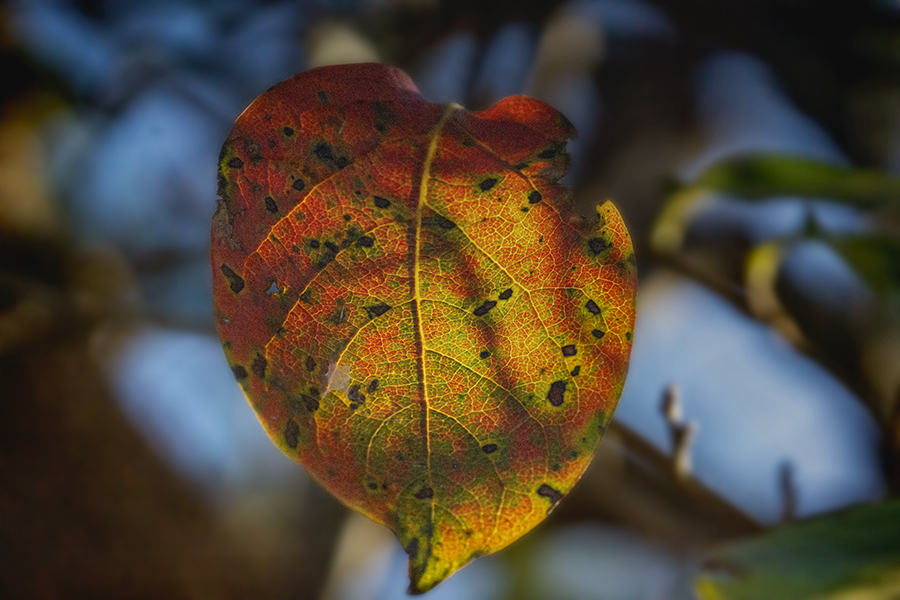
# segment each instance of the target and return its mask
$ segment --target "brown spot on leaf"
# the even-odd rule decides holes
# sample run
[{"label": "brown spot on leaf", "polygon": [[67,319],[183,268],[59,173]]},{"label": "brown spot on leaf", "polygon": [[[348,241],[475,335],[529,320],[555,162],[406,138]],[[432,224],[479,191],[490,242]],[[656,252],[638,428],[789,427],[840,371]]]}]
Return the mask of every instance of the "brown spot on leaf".
[{"label": "brown spot on leaf", "polygon": [[292,188],[299,192],[305,189],[305,183],[302,179],[298,178],[294,180],[292,184]]},{"label": "brown spot on leaf", "polygon": [[605,333],[604,331],[597,329],[595,329],[591,331],[591,333],[594,337],[598,339],[602,339],[604,337]]},{"label": "brown spot on leaf", "polygon": [[305,365],[308,372],[311,372],[316,368],[317,364],[313,357],[309,356],[306,360]]},{"label": "brown spot on leaf", "polygon": [[567,357],[573,356],[577,354],[577,349],[575,345],[571,345],[562,346],[561,350],[563,355]]},{"label": "brown spot on leaf", "polygon": [[549,485],[545,483],[538,488],[537,493],[540,496],[548,499],[551,503],[551,508],[563,499],[563,494]]},{"label": "brown spot on leaf", "polygon": [[482,350],[479,355],[481,359],[485,359],[489,357],[490,356],[490,352],[486,350]]},{"label": "brown spot on leaf", "polygon": [[370,248],[374,246],[374,239],[370,236],[362,236],[356,242],[358,246],[366,248]]},{"label": "brown spot on leaf", "polygon": [[425,499],[433,498],[434,493],[432,487],[425,486],[414,495],[415,498],[420,500]]},{"label": "brown spot on leaf", "polygon": [[592,238],[588,241],[588,245],[592,253],[596,255],[600,254],[609,247],[607,243],[602,238],[596,237]]},{"label": "brown spot on leaf", "polygon": [[271,213],[274,214],[278,212],[278,207],[276,202],[271,196],[267,196],[264,201],[266,209]]},{"label": "brown spot on leaf", "polygon": [[513,290],[509,288],[499,294],[499,299],[503,300],[507,300],[512,296]]},{"label": "brown spot on leaf", "polygon": [[258,378],[263,379],[265,376],[267,365],[267,359],[258,352],[251,365],[251,369]]},{"label": "brown spot on leaf", "polygon": [[572,377],[577,376],[580,374],[580,365],[577,365],[571,372]]},{"label": "brown spot on leaf", "polygon": [[496,451],[499,447],[495,444],[491,443],[483,446],[482,447],[483,452],[487,454],[491,454]]},{"label": "brown spot on leaf", "polygon": [[564,395],[567,385],[567,381],[560,380],[552,383],[548,392],[547,397],[548,401],[554,406],[560,406],[564,400]]},{"label": "brown spot on leaf", "polygon": [[227,163],[230,168],[238,169],[243,167],[244,163],[241,159],[237,157],[233,157]]},{"label": "brown spot on leaf", "polygon": [[292,136],[294,133],[294,129],[288,126],[284,126],[282,130],[285,136]]},{"label": "brown spot on leaf", "polygon": [[378,196],[374,196],[373,201],[376,207],[384,209],[390,207],[391,203],[388,199]]},{"label": "brown spot on leaf", "polygon": [[240,365],[236,365],[232,367],[232,371],[235,377],[238,381],[245,379],[248,375],[248,373],[244,367]]},{"label": "brown spot on leaf", "polygon": [[488,191],[492,189],[498,182],[498,178],[488,178],[479,183],[479,187],[481,191]]},{"label": "brown spot on leaf", "polygon": [[365,308],[365,309],[370,319],[373,319],[384,314],[391,308],[389,305],[383,303],[368,307]]},{"label": "brown spot on leaf", "polygon": [[601,314],[601,310],[596,303],[592,300],[588,300],[585,306],[588,311],[593,314],[597,315]]},{"label": "brown spot on leaf", "polygon": [[235,271],[225,264],[221,264],[221,271],[225,277],[229,280],[229,286],[232,292],[238,293],[245,287],[245,282]]},{"label": "brown spot on leaf", "polygon": [[379,380],[377,379],[373,379],[369,384],[367,388],[367,393],[371,394],[377,390],[380,384]]},{"label": "brown spot on leaf", "polygon": [[538,191],[534,190],[528,194],[528,200],[530,204],[534,204],[539,203],[542,199],[542,195]]},{"label": "brown spot on leaf", "polygon": [[299,443],[299,425],[292,419],[288,419],[283,433],[285,442],[291,449],[296,449]]},{"label": "brown spot on leaf", "polygon": [[497,301],[486,301],[472,312],[477,316],[483,316],[489,312],[493,308],[497,305]]}]

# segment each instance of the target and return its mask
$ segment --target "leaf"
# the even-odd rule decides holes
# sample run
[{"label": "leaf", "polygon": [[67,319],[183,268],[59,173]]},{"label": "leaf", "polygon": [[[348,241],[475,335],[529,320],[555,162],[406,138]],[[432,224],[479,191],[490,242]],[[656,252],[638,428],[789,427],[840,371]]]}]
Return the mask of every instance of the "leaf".
[{"label": "leaf", "polygon": [[839,599],[869,599],[894,598],[900,595],[900,501],[893,500],[881,504],[862,506],[840,513],[777,529],[762,537],[728,546],[713,553],[707,571],[697,581],[698,593],[703,600],[753,600],[764,598],[770,600]]},{"label": "leaf", "polygon": [[220,156],[220,202],[213,220],[212,241],[216,320],[231,367],[275,443],[345,504],[394,530],[410,557],[411,592],[425,592],[471,560],[504,547],[540,523],[583,474],[621,393],[631,346],[636,278],[630,237],[611,202],[598,209],[599,220],[590,223],[577,214],[566,190],[555,182],[567,171],[566,139],[575,133],[566,119],[546,104],[524,97],[507,98],[484,112],[470,114],[459,106],[428,104],[403,72],[380,64],[322,67],[295,76],[264,93],[239,118]]},{"label": "leaf", "polygon": [[733,159],[713,166],[702,173],[691,186],[722,191],[746,198],[763,198],[784,195],[791,195],[838,200],[864,208],[882,208],[896,215],[900,212],[900,179],[886,175],[879,171],[840,166],[800,157],[775,154],[762,154]]}]

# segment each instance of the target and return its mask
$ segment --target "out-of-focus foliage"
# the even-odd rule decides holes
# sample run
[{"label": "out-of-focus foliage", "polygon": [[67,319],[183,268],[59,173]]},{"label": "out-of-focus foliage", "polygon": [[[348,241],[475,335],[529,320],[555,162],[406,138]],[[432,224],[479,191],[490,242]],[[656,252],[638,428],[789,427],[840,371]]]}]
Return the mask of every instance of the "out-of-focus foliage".
[{"label": "out-of-focus foliage", "polygon": [[697,585],[702,600],[778,600],[843,599],[878,600],[895,597],[900,592],[900,502],[895,500],[880,504],[861,506],[836,514],[781,528],[755,539],[726,546],[711,553]]}]

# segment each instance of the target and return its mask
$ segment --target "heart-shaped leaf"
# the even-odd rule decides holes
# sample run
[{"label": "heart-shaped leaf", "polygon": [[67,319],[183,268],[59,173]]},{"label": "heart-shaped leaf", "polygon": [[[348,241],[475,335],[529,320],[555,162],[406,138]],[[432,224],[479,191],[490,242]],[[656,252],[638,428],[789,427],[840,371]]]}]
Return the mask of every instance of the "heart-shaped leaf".
[{"label": "heart-shaped leaf", "polygon": [[320,68],[297,75],[264,93],[241,115],[221,151],[219,185],[221,200],[213,221],[212,242],[216,320],[231,367],[275,443],[345,504],[394,530],[410,557],[411,592],[426,591],[474,558],[501,549],[541,522],[584,472],[621,393],[631,346],[636,278],[630,238],[616,209],[607,201],[591,223],[579,216],[558,178],[567,171],[566,139],[575,133],[566,119],[549,105],[524,97],[510,97],[475,115],[456,105],[428,104],[405,74],[391,67],[367,64]]}]

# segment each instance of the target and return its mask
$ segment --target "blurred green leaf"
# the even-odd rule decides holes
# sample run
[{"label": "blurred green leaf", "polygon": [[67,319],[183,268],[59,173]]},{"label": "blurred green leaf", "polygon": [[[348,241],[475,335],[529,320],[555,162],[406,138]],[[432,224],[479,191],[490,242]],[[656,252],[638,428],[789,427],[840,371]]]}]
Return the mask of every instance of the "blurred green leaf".
[{"label": "blurred green leaf", "polygon": [[697,591],[702,600],[826,600],[856,600],[900,598],[900,499],[879,504],[862,506],[836,514],[777,529],[766,535],[744,542],[726,546],[713,552],[704,571],[697,579]]},{"label": "blurred green leaf", "polygon": [[761,198],[790,195],[837,200],[865,208],[883,208],[900,215],[900,179],[889,176],[879,171],[834,165],[810,159],[787,155],[767,154],[739,158],[717,164],[704,171],[691,186],[716,190],[747,198]]},{"label": "blurred green leaf", "polygon": [[854,236],[834,239],[830,241],[833,248],[844,258],[875,292],[884,295],[900,296],[900,239],[894,237],[869,235],[867,236]]}]

